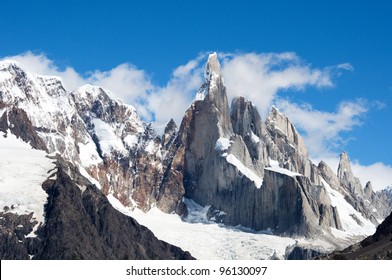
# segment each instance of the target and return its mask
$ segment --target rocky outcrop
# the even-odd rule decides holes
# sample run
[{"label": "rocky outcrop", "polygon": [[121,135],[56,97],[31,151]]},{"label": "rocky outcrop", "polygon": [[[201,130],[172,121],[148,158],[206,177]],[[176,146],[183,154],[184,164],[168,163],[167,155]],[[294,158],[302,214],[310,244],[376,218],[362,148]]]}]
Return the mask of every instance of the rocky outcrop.
[{"label": "rocky outcrop", "polygon": [[34,244],[34,239],[30,237],[26,237],[33,229],[36,222],[32,222],[33,213],[26,215],[20,215],[13,213],[9,212],[7,208],[0,212],[0,259],[17,260],[30,259],[30,255],[33,250]]},{"label": "rocky outcrop", "polygon": [[343,152],[340,156],[340,161],[338,166],[337,175],[343,187],[350,193],[354,196],[358,196],[362,197],[364,193],[363,190],[360,180],[356,177],[354,175],[352,171],[350,161],[348,156],[347,153]]},{"label": "rocky outcrop", "polygon": [[9,130],[12,134],[16,135],[26,142],[29,142],[32,147],[36,149],[43,150],[47,151],[46,144],[38,135],[36,128],[33,125],[24,110],[13,106],[6,110],[0,118],[0,130],[6,134],[7,134]]},{"label": "rocky outcrop", "polygon": [[251,102],[246,100],[242,97],[237,97],[233,99],[231,107],[231,121],[233,128],[234,133],[242,137],[250,156],[252,160],[253,165],[257,166],[261,171],[269,162],[266,147],[263,140],[264,134],[264,125],[258,112],[255,106]]},{"label": "rocky outcrop", "polygon": [[32,230],[34,225],[30,224],[31,216],[20,216],[9,213],[2,213],[0,221],[0,237],[3,242],[0,243],[0,253],[2,259],[29,259],[30,255],[34,259],[167,259],[192,259],[191,255],[174,246],[159,240],[146,228],[138,224],[133,218],[126,216],[114,209],[106,197],[100,191],[78,172],[77,168],[58,157],[57,170],[54,176],[44,182],[43,187],[48,195],[48,200],[45,206],[45,224],[37,229],[37,237],[31,238],[24,237]]},{"label": "rocky outcrop", "polygon": [[266,121],[267,132],[265,137],[266,139],[268,155],[272,159],[278,161],[280,165],[286,169],[299,173],[307,177],[316,185],[320,185],[320,179],[317,168],[309,159],[309,155],[302,138],[294,126],[285,115],[280,112],[277,108],[273,107]]},{"label": "rocky outcrop", "polygon": [[286,247],[285,259],[288,260],[310,260],[316,258],[320,256],[324,256],[326,252],[324,248],[318,248],[313,246],[300,244],[296,244],[287,248]]},{"label": "rocky outcrop", "polygon": [[351,206],[369,220],[376,225],[392,210],[388,204],[385,198],[376,195],[373,190],[370,182],[368,182],[365,188],[362,188],[362,184],[358,178],[354,176],[351,166],[350,160],[347,153],[343,152],[340,157],[339,167],[338,165],[337,176],[324,162],[320,162],[318,168],[321,176],[330,187],[340,192]]}]

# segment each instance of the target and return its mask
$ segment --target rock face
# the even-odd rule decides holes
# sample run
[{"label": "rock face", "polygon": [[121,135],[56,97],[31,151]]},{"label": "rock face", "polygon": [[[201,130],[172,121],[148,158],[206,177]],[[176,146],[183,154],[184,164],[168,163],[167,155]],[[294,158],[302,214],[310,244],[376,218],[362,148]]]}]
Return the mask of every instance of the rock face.
[{"label": "rock face", "polygon": [[0,212],[0,259],[17,260],[30,259],[29,250],[34,242],[34,238],[26,238],[27,235],[32,231],[35,224],[31,222],[33,214],[27,215],[20,215],[9,212],[8,213],[8,209],[4,209],[3,212]]},{"label": "rock face", "polygon": [[43,187],[48,194],[48,200],[45,206],[45,224],[37,229],[37,237],[24,237],[32,231],[34,225],[30,223],[31,216],[25,215],[19,216],[12,213],[1,213],[0,226],[0,254],[1,259],[54,259],[187,259],[192,259],[191,255],[174,246],[159,240],[146,228],[140,225],[133,219],[115,210],[101,191],[84,178],[72,164],[66,162],[59,157],[57,164],[57,171],[54,177],[50,178],[43,183]]}]

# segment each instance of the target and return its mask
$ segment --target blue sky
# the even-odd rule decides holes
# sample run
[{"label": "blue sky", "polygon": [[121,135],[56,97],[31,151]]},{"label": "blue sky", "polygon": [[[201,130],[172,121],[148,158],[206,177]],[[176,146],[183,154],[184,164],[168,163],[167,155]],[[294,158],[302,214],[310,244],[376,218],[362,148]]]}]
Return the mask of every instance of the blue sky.
[{"label": "blue sky", "polygon": [[[148,108],[134,104],[147,119],[154,116],[163,122],[170,117],[168,112],[156,110],[162,102],[171,102],[171,98],[180,100],[171,108],[178,120],[201,81],[201,71],[208,52],[217,51],[220,55],[228,88],[232,84],[232,93],[243,93],[260,107],[273,103],[282,108],[304,134],[314,158],[328,157],[332,163],[340,151],[346,150],[358,167],[373,167],[373,174],[389,173],[392,163],[391,140],[392,98],[392,4],[386,1],[152,1],[3,1],[0,11],[0,58],[9,57],[27,59],[45,74],[71,75],[76,85],[83,81],[94,82],[108,88],[127,102],[136,103],[147,96]],[[277,80],[262,79],[257,83],[235,88],[234,82],[244,72],[238,72],[241,66],[250,71],[247,76],[276,73]],[[322,131],[319,127],[332,122],[333,129],[329,132]],[[296,75],[302,72],[307,78],[299,81]],[[285,59],[279,58],[279,54],[287,54]],[[267,55],[272,53],[276,55],[271,60]],[[122,81],[127,91],[122,93]],[[366,174],[365,169],[357,169]],[[285,84],[282,79],[291,81]],[[111,87],[116,82],[118,87]]]}]

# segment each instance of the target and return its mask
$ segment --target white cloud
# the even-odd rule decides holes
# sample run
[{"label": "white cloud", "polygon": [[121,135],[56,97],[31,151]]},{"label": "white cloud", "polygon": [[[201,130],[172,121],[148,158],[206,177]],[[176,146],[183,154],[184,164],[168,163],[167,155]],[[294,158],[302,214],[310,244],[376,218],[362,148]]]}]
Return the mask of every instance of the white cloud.
[{"label": "white cloud", "polygon": [[[276,101],[278,106],[304,134],[303,136],[313,158],[319,158],[324,160],[336,169],[339,160],[336,150],[348,140],[341,137],[342,132],[349,131],[361,124],[362,118],[369,108],[369,104],[363,100],[340,103],[335,112],[326,112],[314,109],[310,104],[294,104],[282,98],[282,91],[292,89],[301,91],[310,86],[318,88],[334,86],[333,78],[341,74],[341,71],[352,71],[353,67],[348,63],[344,63],[334,66],[328,66],[321,69],[313,68],[304,62],[293,52],[260,54],[253,53],[237,54],[220,53],[222,69],[228,91],[229,100],[236,96],[241,95],[250,100],[257,106],[263,117],[265,117],[272,103]],[[83,75],[76,72],[72,67],[60,68],[43,54],[26,53],[20,55],[3,58],[17,61],[27,70],[33,73],[60,77],[68,90],[73,90],[86,83],[90,83],[101,86],[111,91],[115,96],[136,107],[143,118],[147,121],[155,120],[158,131],[162,131],[166,123],[172,118],[179,124],[185,111],[191,103],[197,90],[203,81],[204,64],[207,55],[203,54],[176,68],[167,84],[163,86],[154,85],[146,72],[131,64],[122,64],[107,71],[96,70]],[[391,184],[392,167],[381,163],[376,163],[365,167],[354,160],[353,169],[363,183],[371,179],[375,190]],[[373,107],[382,108],[386,104],[376,101]]]},{"label": "white cloud", "polygon": [[143,116],[147,118],[149,117],[148,112],[145,107],[146,99],[148,96],[149,92],[153,91],[157,88],[152,83],[150,78],[145,71],[137,69],[136,66],[129,64],[122,64],[108,71],[101,71],[97,70],[88,74],[90,75],[85,80],[86,83],[97,85],[109,90],[118,98],[128,104],[135,106]]},{"label": "white cloud", "polygon": [[73,90],[82,85],[86,83],[84,79],[71,67],[67,67],[63,70],[59,69],[52,60],[48,59],[44,54],[35,54],[29,51],[19,55],[6,57],[1,59],[6,59],[13,60],[19,63],[23,68],[32,73],[41,75],[56,76],[62,79],[63,83],[67,90]]},{"label": "white cloud", "polygon": [[342,147],[340,146],[350,139],[344,139],[339,135],[343,132],[350,131],[361,124],[363,116],[368,111],[367,101],[363,100],[359,100],[340,103],[336,111],[337,112],[327,112],[314,109],[310,104],[299,104],[291,103],[286,100],[282,99],[278,101],[278,108],[283,111],[301,132],[311,156],[318,158],[327,157],[334,153],[337,147]]},{"label": "white cloud", "polygon": [[361,180],[362,184],[366,184],[367,181],[371,181],[374,191],[380,190],[388,186],[392,186],[392,166],[379,162],[374,163],[370,165],[364,166],[366,165],[362,165],[357,161],[352,162],[352,168],[355,175]]},{"label": "white cloud", "polygon": [[[23,54],[6,58],[15,60],[22,64],[26,69],[34,73],[45,75],[52,75],[61,77],[65,86],[69,90],[73,90],[84,84],[89,83],[101,86],[109,90],[117,97],[125,102],[135,106],[143,118],[148,121],[155,121],[157,127],[162,127],[172,118],[179,124],[185,111],[191,103],[198,88],[203,82],[204,63],[206,59],[206,54],[202,54],[187,63],[176,68],[173,72],[171,79],[163,86],[154,85],[146,72],[131,64],[126,63],[119,65],[108,71],[95,70],[84,75],[79,74],[70,66],[62,70],[57,67],[53,61],[49,59],[43,54],[35,54],[28,52]],[[313,69],[302,63],[295,53],[288,52],[282,53],[257,54],[253,53],[243,54],[219,54],[222,58],[222,69],[228,90],[229,100],[236,96],[241,95],[250,100],[256,105],[264,117],[267,113],[271,104],[278,94],[279,90],[292,88],[300,90],[308,86],[324,87],[333,85],[331,78],[331,69],[350,69],[350,64],[339,65],[335,67],[327,67],[323,70]]]},{"label": "white cloud", "polygon": [[280,90],[294,89],[298,90],[302,90],[308,86],[323,87],[329,87],[333,86],[332,77],[337,70],[352,70],[351,65],[345,64],[321,69],[313,69],[308,65],[301,62],[300,58],[293,53],[277,53],[261,54],[251,53],[235,55],[231,54],[223,55],[223,72],[228,90],[229,99],[239,95],[243,96],[251,101],[257,106],[263,117],[265,117]]}]

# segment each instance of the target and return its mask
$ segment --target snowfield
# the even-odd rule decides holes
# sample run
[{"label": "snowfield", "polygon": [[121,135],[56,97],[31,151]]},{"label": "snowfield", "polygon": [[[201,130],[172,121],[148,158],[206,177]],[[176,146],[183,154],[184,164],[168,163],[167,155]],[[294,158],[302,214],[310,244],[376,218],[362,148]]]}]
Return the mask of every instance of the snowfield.
[{"label": "snowfield", "polygon": [[268,259],[275,255],[281,259],[284,258],[286,247],[296,243],[295,239],[254,232],[240,227],[232,227],[206,221],[205,214],[208,208],[200,206],[191,201],[186,201],[190,211],[189,217],[184,222],[177,214],[166,214],[156,208],[152,208],[149,212],[145,213],[136,208],[132,210],[123,206],[123,205],[109,193],[108,198],[112,205],[119,211],[134,218],[141,224],[147,227],[155,234],[157,238],[180,247],[184,250],[188,251],[196,258],[202,260],[219,260],[217,259],[232,260]]},{"label": "snowfield", "polygon": [[9,132],[5,138],[4,133],[0,131],[0,152],[1,156],[0,167],[0,208],[2,211],[6,205],[10,208],[9,212],[20,214],[29,214],[34,211],[33,218],[38,221],[35,230],[39,224],[44,222],[44,205],[47,200],[47,194],[42,188],[42,183],[50,176],[49,171],[54,169],[55,165],[52,160],[46,157],[46,152],[32,149],[30,145],[17,138]]}]

